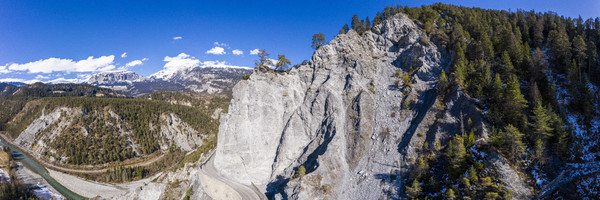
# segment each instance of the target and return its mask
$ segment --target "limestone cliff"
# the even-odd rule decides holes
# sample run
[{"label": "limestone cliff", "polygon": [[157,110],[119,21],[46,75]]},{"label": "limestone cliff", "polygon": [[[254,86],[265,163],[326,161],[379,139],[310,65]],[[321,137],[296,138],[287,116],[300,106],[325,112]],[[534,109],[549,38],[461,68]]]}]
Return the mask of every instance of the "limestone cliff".
[{"label": "limestone cliff", "polygon": [[[235,86],[228,114],[222,114],[214,165],[221,175],[227,178],[247,185],[254,184],[266,190],[267,196],[274,198],[311,199],[327,197],[337,199],[375,199],[403,192],[403,180],[415,158],[419,155],[418,150],[426,143],[445,139],[460,132],[470,117],[473,126],[480,130],[478,137],[486,139],[487,131],[480,111],[466,94],[455,88],[442,103],[437,96],[437,80],[440,74],[451,62],[451,54],[435,45],[411,19],[399,14],[387,20],[361,35],[353,31],[336,36],[330,43],[317,49],[308,64],[297,67],[286,73],[255,70],[248,80],[242,81]],[[291,178],[299,166],[305,166],[307,175],[300,179]],[[404,73],[409,73],[410,81],[405,83],[400,77]]]}]

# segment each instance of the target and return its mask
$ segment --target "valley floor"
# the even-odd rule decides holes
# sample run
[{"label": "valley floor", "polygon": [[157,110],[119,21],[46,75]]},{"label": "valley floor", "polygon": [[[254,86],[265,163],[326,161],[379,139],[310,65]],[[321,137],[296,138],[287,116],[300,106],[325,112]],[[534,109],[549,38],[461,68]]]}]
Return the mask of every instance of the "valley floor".
[{"label": "valley floor", "polygon": [[39,191],[41,187],[43,187],[52,193],[52,197],[55,199],[64,199],[61,194],[48,183],[44,178],[28,169],[20,162],[16,162],[17,166],[15,171],[17,179],[22,180],[24,184],[25,184],[31,188],[38,188],[33,190],[35,191]]},{"label": "valley floor", "polygon": [[[147,185],[154,179],[163,174],[160,173],[148,178],[132,182],[119,184],[111,184],[95,182],[89,181],[75,176],[60,172],[50,169],[48,169],[50,175],[57,181],[65,187],[74,192],[84,197],[89,198],[99,197],[103,199],[112,198],[124,195],[143,186]],[[157,199],[155,198],[149,198],[152,199]]]}]

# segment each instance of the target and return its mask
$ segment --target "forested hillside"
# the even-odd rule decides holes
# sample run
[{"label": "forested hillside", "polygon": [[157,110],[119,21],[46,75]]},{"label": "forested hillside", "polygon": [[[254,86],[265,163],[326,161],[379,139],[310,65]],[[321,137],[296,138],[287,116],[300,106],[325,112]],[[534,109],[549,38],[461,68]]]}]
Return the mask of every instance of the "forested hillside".
[{"label": "forested hillside", "polygon": [[[378,13],[372,22],[368,17],[362,21],[355,14],[349,26],[343,25],[340,35],[352,28],[361,34],[397,13],[404,13],[417,22],[437,46],[449,49],[453,60],[448,72],[442,74],[439,79],[438,98],[442,99],[458,87],[466,91],[483,111],[487,122],[493,126],[489,139],[493,147],[510,160],[512,164],[529,177],[531,184],[540,189],[559,174],[567,163],[580,163],[600,160],[598,145],[598,128],[600,124],[597,86],[600,82],[599,44],[600,40],[600,20],[562,17],[555,13],[543,13],[519,10],[514,12],[461,7],[441,4],[417,8],[389,7]],[[442,195],[447,198],[492,198],[500,196],[510,197],[510,193],[490,182],[491,173],[481,170],[480,154],[470,147],[475,144],[474,132],[482,131],[468,128],[457,130],[456,136],[442,147],[439,143],[431,149],[443,149],[444,155],[429,153],[419,159],[406,187],[406,195],[411,198],[423,198]],[[573,190],[588,191],[587,186],[570,186]],[[577,197],[563,191],[554,195]],[[440,184],[434,180],[445,180]]]},{"label": "forested hillside", "polygon": [[21,87],[14,94],[0,99],[0,103],[5,109],[0,110],[2,122],[2,130],[17,143],[46,160],[64,165],[94,165],[126,161],[133,158],[146,157],[160,150],[163,152],[176,150],[191,151],[203,145],[209,145],[203,148],[214,148],[218,126],[218,114],[215,118],[215,111],[226,109],[229,96],[224,94],[218,95],[197,94],[192,92],[158,92],[138,98],[127,97],[111,90],[88,85],[69,84],[59,85],[34,84]]}]

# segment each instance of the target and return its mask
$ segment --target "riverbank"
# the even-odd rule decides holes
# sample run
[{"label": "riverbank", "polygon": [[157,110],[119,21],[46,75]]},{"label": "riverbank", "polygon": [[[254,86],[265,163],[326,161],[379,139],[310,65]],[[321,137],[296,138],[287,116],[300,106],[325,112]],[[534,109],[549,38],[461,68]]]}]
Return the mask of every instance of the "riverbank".
[{"label": "riverbank", "polygon": [[90,198],[99,197],[102,199],[108,199],[123,196],[130,192],[147,185],[151,183],[151,181],[161,175],[162,173],[157,174],[151,177],[144,179],[127,183],[117,184],[112,184],[96,182],[91,181],[61,172],[50,169],[48,169],[50,177],[51,176],[62,185],[72,191],[78,191],[76,192],[86,198]]},{"label": "riverbank", "polygon": [[39,190],[40,187],[44,187],[52,193],[51,195],[53,199],[65,199],[62,195],[41,176],[38,174],[33,172],[24,166],[21,162],[17,161],[17,165],[15,171],[16,178],[20,180],[29,187],[32,188],[39,188],[37,189],[33,189],[34,191]]},{"label": "riverbank", "polygon": [[61,184],[48,175],[48,172],[44,166],[36,161],[35,159],[29,156],[26,152],[22,152],[20,148],[14,146],[9,142],[4,140],[0,140],[0,145],[10,148],[14,157],[18,158],[17,161],[21,163],[30,170],[35,173],[39,175],[51,185],[55,189],[62,195],[67,198],[76,200],[83,199],[83,197],[61,185]]}]

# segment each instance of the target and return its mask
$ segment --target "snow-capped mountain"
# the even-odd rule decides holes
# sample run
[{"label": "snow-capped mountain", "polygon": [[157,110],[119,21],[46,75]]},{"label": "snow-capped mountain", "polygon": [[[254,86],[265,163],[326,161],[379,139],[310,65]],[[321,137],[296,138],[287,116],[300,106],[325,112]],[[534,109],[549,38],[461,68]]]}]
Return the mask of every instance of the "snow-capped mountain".
[{"label": "snow-capped mountain", "polygon": [[130,71],[113,71],[111,72],[103,72],[96,74],[92,75],[86,82],[86,83],[96,85],[106,85],[127,84],[131,84],[134,82],[139,82],[146,81],[150,80],[147,78]]},{"label": "snow-capped mountain", "polygon": [[196,92],[219,93],[231,88],[240,80],[242,76],[252,72],[251,68],[227,65],[223,62],[205,62],[203,66],[199,66],[196,64],[183,65],[166,68],[147,77],[142,76],[130,71],[124,71],[104,72],[92,75],[85,83],[89,84],[121,91],[135,96],[160,90],[169,91],[176,91],[191,90]]},{"label": "snow-capped mountain", "polygon": [[241,76],[245,75],[251,72],[251,68],[235,66],[225,65],[224,62],[213,62],[207,63],[205,62],[203,66],[187,66],[174,70],[168,69],[162,70],[150,76],[152,79],[159,79],[173,83],[179,84],[190,90],[197,92],[219,93],[228,88],[232,88],[241,78]]}]

